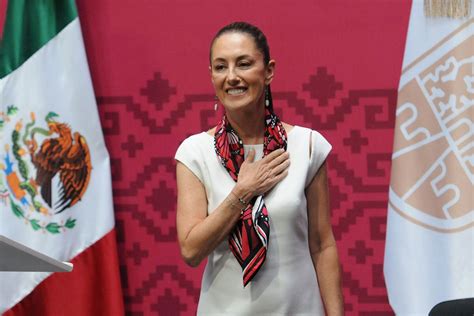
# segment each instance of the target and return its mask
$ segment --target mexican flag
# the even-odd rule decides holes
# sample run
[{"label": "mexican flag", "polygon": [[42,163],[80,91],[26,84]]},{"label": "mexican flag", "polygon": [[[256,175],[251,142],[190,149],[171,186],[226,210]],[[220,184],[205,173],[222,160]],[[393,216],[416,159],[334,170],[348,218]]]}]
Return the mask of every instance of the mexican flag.
[{"label": "mexican flag", "polygon": [[[413,1],[410,19],[398,97],[389,200],[384,272],[391,306],[398,315],[427,315],[431,308],[443,301],[474,297],[474,65],[474,15],[459,18],[439,17],[427,17],[424,12],[423,1]],[[454,1],[436,2],[451,5]]]},{"label": "mexican flag", "polygon": [[0,46],[0,234],[61,261],[72,261],[75,269],[70,273],[18,272],[0,272],[0,314],[13,315],[123,315],[123,303],[120,283],[114,225],[109,158],[105,145],[87,63],[77,11],[73,0],[10,0],[8,4],[3,34]]}]

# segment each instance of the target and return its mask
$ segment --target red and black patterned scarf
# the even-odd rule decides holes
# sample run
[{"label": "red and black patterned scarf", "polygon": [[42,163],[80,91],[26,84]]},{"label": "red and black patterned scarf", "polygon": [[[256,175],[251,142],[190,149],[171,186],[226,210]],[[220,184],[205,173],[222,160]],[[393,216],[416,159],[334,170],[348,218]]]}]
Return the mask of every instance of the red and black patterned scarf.
[{"label": "red and black patterned scarf", "polygon": [[[265,260],[269,237],[270,229],[268,218],[268,212],[262,196],[257,196],[252,199],[247,207],[242,213],[238,222],[229,236],[229,247],[241,266],[243,271],[243,281],[244,287],[249,283],[259,270]],[[240,168],[244,160],[244,147],[242,141],[229,123],[225,115],[217,126],[214,138],[215,150],[222,164],[226,169],[234,181],[237,181]],[[287,134],[278,116],[267,108],[265,118],[264,147],[263,152],[265,156],[275,150],[282,148],[287,149]]]}]

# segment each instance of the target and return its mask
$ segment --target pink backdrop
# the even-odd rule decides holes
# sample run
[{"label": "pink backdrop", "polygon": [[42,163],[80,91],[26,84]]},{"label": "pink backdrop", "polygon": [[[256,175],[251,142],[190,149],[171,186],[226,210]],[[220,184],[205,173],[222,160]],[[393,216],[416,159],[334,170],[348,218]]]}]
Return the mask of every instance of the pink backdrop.
[{"label": "pink backdrop", "polygon": [[396,97],[410,6],[409,0],[302,1],[194,1],[80,0],[78,5],[91,71],[108,148],[112,158],[114,197],[124,297],[128,315],[194,315],[198,298],[203,264],[197,269],[188,268],[181,259],[176,241],[175,210],[176,193],[173,156],[180,142],[187,136],[207,129],[216,123],[221,113],[213,110],[213,91],[208,71],[208,51],[211,38],[220,27],[232,21],[243,20],[256,24],[265,32],[269,40],[272,56],[277,62],[277,74],[272,86],[276,111],[289,123],[310,127],[320,131],[333,144],[334,149],[328,160],[333,224],[343,268],[343,282],[347,315],[392,315],[387,298],[382,269],[387,199]]}]

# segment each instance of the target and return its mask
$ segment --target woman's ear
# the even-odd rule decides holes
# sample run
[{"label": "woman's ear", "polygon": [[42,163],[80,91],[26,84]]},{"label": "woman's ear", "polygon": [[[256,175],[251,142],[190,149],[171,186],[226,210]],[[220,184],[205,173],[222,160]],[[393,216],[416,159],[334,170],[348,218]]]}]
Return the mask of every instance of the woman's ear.
[{"label": "woman's ear", "polygon": [[213,77],[212,74],[212,68],[213,67],[209,66],[209,73],[211,78],[211,82],[214,83]]},{"label": "woman's ear", "polygon": [[268,85],[272,82],[274,76],[275,64],[276,64],[275,60],[270,60],[267,65],[266,67],[265,84]]}]

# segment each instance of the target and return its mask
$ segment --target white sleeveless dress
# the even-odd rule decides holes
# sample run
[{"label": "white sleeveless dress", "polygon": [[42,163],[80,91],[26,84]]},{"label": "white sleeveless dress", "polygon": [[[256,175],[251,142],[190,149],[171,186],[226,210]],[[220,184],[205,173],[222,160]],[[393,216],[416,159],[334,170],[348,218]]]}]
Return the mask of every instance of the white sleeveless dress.
[{"label": "white sleeveless dress", "polygon": [[[203,277],[197,315],[325,315],[319,291],[317,279],[309,251],[308,236],[307,206],[304,189],[311,181],[331,150],[331,146],[322,135],[315,131],[303,127],[295,126],[288,134],[288,150],[291,162],[288,176],[273,188],[264,198],[269,213],[270,229],[269,245],[265,262],[252,281],[244,289],[242,278],[242,269],[229,248],[227,238],[209,255]],[[214,138],[205,132],[191,136],[184,140],[176,152],[175,158],[189,168],[204,185],[208,201],[208,214],[215,210],[236,184],[217,158],[214,148]],[[258,151],[256,157],[262,157],[263,145],[252,145]],[[308,152],[312,141],[312,153]],[[246,153],[251,146],[245,146]]]}]

